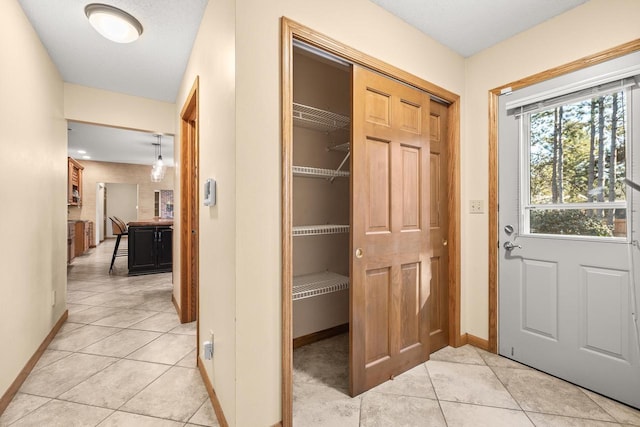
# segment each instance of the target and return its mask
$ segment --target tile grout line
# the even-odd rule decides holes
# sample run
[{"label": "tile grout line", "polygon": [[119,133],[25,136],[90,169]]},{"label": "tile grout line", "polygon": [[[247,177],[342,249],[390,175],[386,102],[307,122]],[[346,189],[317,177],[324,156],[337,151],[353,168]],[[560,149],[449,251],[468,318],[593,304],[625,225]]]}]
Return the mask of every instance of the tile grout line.
[{"label": "tile grout line", "polygon": [[[527,418],[531,421],[534,426],[536,425],[531,419],[528,414],[528,412],[533,413],[545,415],[557,416],[577,420],[583,420],[603,422],[607,423],[611,423],[611,421],[585,417],[576,417],[560,414],[547,412],[543,412],[534,410],[524,410],[521,405],[519,401],[513,395],[495,372],[494,368],[509,369],[517,370],[518,368],[490,366],[488,365],[496,377],[507,391],[509,394],[518,405]],[[594,403],[613,419],[614,419],[614,423],[620,423],[615,417],[599,405],[594,400]],[[574,384],[561,380],[564,382],[576,388],[582,392],[579,387]],[[534,368],[534,372],[538,372],[546,375],[550,375],[545,373]],[[589,399],[592,401],[594,399]]]},{"label": "tile grout line", "polygon": [[434,385],[427,364],[428,361],[422,364],[424,367],[428,378],[437,401],[439,409],[445,424],[448,427],[448,422],[445,414],[442,408],[441,401],[436,390],[436,388]]},{"label": "tile grout line", "polygon": [[[112,333],[80,348],[74,350],[47,348],[47,350],[65,352],[69,354],[38,369],[43,369],[54,365],[74,355],[88,355],[111,359],[110,363],[78,383],[60,392],[54,397],[42,396],[37,394],[20,392],[24,394],[46,399],[45,403],[31,410],[12,422],[12,424],[36,411],[51,402],[56,401],[104,409],[112,412],[97,423],[100,424],[117,411],[126,412],[121,410],[124,405],[174,368],[180,368],[194,370],[196,368],[177,365],[197,347],[194,345],[173,363],[162,363],[146,360],[128,359],[132,354],[164,336],[183,337],[196,337],[191,333],[172,332],[181,326],[180,322],[166,331],[151,331],[132,327],[160,313],[169,313],[165,311],[161,311],[136,308],[142,305],[162,302],[158,301],[145,301],[145,291],[152,291],[154,287],[150,286],[139,292],[121,293],[120,297],[125,298],[132,296],[142,297],[143,301],[139,304],[130,306],[112,307],[103,305],[79,304],[80,300],[77,305],[83,305],[87,308],[77,313],[81,313],[92,308],[110,308],[117,309],[116,312],[97,319],[89,323],[69,321],[69,323],[82,325],[66,333],[70,335],[74,331],[83,329],[87,326],[114,329]],[[60,396],[100,374],[122,360],[126,360],[157,365],[167,367],[164,371],[143,388],[137,392],[116,409],[106,407],[94,404],[83,403],[61,398]],[[101,354],[82,352],[87,348],[126,330],[155,333],[159,335],[122,356],[109,356]],[[151,313],[148,317],[125,327],[94,324],[108,317],[115,316],[126,311],[145,311]],[[198,403],[194,413],[189,413],[186,421],[129,412],[133,414],[180,423],[186,425],[197,412],[203,407],[207,400],[206,397],[202,402]],[[157,286],[160,293],[170,288],[163,283],[158,283]],[[106,291],[95,294],[105,295],[117,293],[117,288],[112,291]],[[110,283],[93,282],[99,285],[113,285]],[[81,279],[76,282],[85,283],[89,281]],[[140,279],[137,283],[144,283]],[[89,292],[79,290],[77,292]],[[69,304],[74,305],[71,301]]]}]

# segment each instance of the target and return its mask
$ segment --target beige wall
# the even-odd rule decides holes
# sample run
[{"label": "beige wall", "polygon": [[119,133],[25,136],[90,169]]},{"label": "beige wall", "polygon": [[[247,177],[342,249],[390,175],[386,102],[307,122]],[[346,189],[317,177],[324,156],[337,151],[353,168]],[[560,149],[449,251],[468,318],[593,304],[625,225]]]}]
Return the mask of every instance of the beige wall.
[{"label": "beige wall", "polygon": [[[138,184],[138,219],[142,220],[154,218],[154,190],[170,190],[174,188],[174,168],[168,168],[162,182],[151,182],[150,177],[151,166],[134,164],[103,162],[83,160],[79,163],[84,166],[83,175],[83,198],[81,207],[68,206],[68,213],[69,219],[74,220],[78,219],[83,220],[96,221],[96,196],[98,183],[133,184]],[[111,226],[107,220],[107,227]]]},{"label": "beige wall", "polygon": [[467,59],[466,68],[467,91],[465,97],[468,114],[463,124],[462,153],[462,270],[463,317],[462,330],[482,338],[488,338],[488,215],[468,215],[468,200],[475,199],[488,200],[488,91],[499,86],[607,49],[640,37],[640,0],[592,0],[585,4]]},{"label": "beige wall", "polygon": [[87,87],[69,83],[64,83],[64,110],[65,118],[76,121],[144,131],[154,133],[160,133],[175,134],[175,104]]},{"label": "beige wall", "polygon": [[[66,148],[66,123],[63,116],[63,81],[16,0],[0,1],[0,190],[3,205],[0,224],[0,235],[3,243],[0,247],[0,340],[2,347],[0,354],[0,396],[3,395],[66,309],[66,179],[67,171]],[[56,290],[57,298],[53,307],[51,301],[52,290]]]},{"label": "beige wall", "polygon": [[238,0],[236,18],[236,145],[236,219],[237,223],[236,254],[236,426],[271,426],[281,419],[281,254],[280,231],[281,214],[280,109],[280,17],[284,15],[353,47],[459,94],[465,90],[464,59],[367,0],[276,0],[267,2],[255,0]]},{"label": "beige wall", "polygon": [[[197,76],[200,82],[199,175],[200,213],[199,225],[200,261],[199,320],[201,341],[208,340],[212,331],[215,337],[215,353],[212,361],[202,361],[220,401],[230,425],[242,425],[236,422],[236,412],[252,412],[254,408],[236,405],[236,278],[235,243],[236,226],[235,85],[235,0],[216,0],[208,3],[176,101],[178,114],[182,108]],[[208,178],[214,178],[217,182],[217,204],[213,207],[203,207],[202,202],[202,182]],[[180,233],[179,221],[175,221],[174,244],[174,279],[176,283],[174,293],[176,301],[180,301],[178,283],[180,275],[179,257]],[[179,215],[179,181],[177,177],[174,195],[174,213]],[[179,135],[175,143],[176,177],[180,175]],[[176,116],[177,130],[181,119]]]},{"label": "beige wall", "polygon": [[[487,91],[494,87],[639,37],[640,2],[633,0],[592,0],[588,3],[466,60],[366,0],[297,0],[225,0],[208,4],[177,101],[180,109],[197,74],[201,77],[200,175],[218,180],[218,206],[200,209],[200,337],[215,332],[216,356],[205,365],[231,426],[272,425],[281,419],[280,312],[280,115],[279,18],[284,15],[462,96],[462,261],[463,331],[487,338],[487,216],[466,214],[469,199],[487,200]],[[2,194],[18,207],[34,204],[33,194],[38,194],[39,209],[16,209],[4,213],[2,235],[14,245],[3,247],[1,257],[6,278],[0,286],[0,338],[7,341],[19,325],[22,338],[11,352],[2,352],[0,391],[5,390],[64,309],[65,258],[66,137],[63,118],[63,83],[15,0],[1,4],[0,72],[12,79],[1,78],[0,117],[13,127],[3,126],[0,159],[12,159],[0,168]],[[175,106],[161,106],[139,121],[129,116],[149,100],[131,99],[123,109],[120,97],[94,89],[64,85],[64,118],[151,131],[175,132]],[[58,290],[58,303],[53,308],[49,305],[50,289]],[[86,206],[96,206],[86,198],[96,190],[85,193]],[[8,185],[20,176],[20,187]],[[20,173],[28,162],[31,174]]]},{"label": "beige wall", "polygon": [[[114,237],[112,223],[108,218],[112,217],[116,217],[122,220],[125,224],[138,219],[138,184],[128,183],[105,183],[106,193],[106,213],[107,219],[106,224],[106,237]],[[119,228],[116,232],[118,234]]]}]

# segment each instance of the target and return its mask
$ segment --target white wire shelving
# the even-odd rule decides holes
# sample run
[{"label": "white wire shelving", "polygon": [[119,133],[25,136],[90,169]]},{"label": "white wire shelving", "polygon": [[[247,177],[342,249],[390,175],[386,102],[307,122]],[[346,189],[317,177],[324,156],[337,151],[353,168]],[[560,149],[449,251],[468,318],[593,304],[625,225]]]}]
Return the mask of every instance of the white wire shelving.
[{"label": "white wire shelving", "polygon": [[296,276],[293,277],[293,300],[298,300],[348,289],[349,287],[349,277],[332,272],[326,271],[325,272]]},{"label": "white wire shelving", "polygon": [[325,224],[323,225],[314,225],[296,226],[292,227],[293,236],[308,236],[325,235],[334,234],[349,233],[350,227],[349,225]]},{"label": "white wire shelving", "polygon": [[327,179],[341,177],[349,177],[349,172],[347,171],[309,167],[303,166],[293,166],[293,175],[295,176],[315,178],[322,178]]},{"label": "white wire shelving", "polygon": [[345,128],[349,125],[350,121],[349,117],[328,111],[297,103],[293,103],[293,120],[295,125],[319,131],[330,132]]}]

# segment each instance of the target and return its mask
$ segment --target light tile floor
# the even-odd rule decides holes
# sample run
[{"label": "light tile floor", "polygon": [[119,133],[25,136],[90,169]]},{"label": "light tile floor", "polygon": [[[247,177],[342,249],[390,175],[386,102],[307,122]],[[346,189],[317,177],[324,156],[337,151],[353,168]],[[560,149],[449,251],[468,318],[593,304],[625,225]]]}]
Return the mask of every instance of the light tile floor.
[{"label": "light tile floor", "polygon": [[[195,324],[180,325],[171,300],[171,274],[126,277],[126,258],[117,258],[113,275],[107,275],[114,242],[107,242],[74,261],[68,272],[68,298],[69,318],[0,419],[0,427],[9,426],[217,426],[214,413],[195,363]],[[347,396],[348,343],[346,334],[297,349],[294,353],[294,423],[295,427],[402,426],[571,426],[640,426],[640,412],[509,360],[469,346],[454,349],[449,347],[431,355],[431,360],[355,398]]]},{"label": "light tile floor", "polygon": [[107,241],[85,255],[75,258],[68,270],[67,296],[69,317],[0,419],[0,427],[9,426],[67,427],[72,426],[155,426],[218,426],[213,409],[196,365],[195,323],[181,325],[171,300],[171,273],[127,277],[127,258],[116,258],[114,274],[108,275],[114,241]]},{"label": "light tile floor", "polygon": [[640,412],[629,407],[507,359],[467,345],[456,349],[447,347],[431,355],[431,360],[355,398],[348,397],[348,335],[345,334],[296,349],[294,353],[294,427],[341,427],[436,426],[509,427],[532,426],[587,427],[640,426]]}]

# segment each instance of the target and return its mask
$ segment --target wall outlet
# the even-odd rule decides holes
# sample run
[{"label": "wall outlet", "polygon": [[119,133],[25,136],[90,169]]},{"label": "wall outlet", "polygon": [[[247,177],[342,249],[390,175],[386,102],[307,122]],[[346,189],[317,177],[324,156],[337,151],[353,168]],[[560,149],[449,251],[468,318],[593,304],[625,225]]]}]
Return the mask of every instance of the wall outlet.
[{"label": "wall outlet", "polygon": [[470,200],[469,207],[469,212],[472,214],[480,214],[484,213],[484,201],[482,200]]},{"label": "wall outlet", "polygon": [[51,295],[51,306],[55,306],[56,304],[56,290],[52,290]]}]

